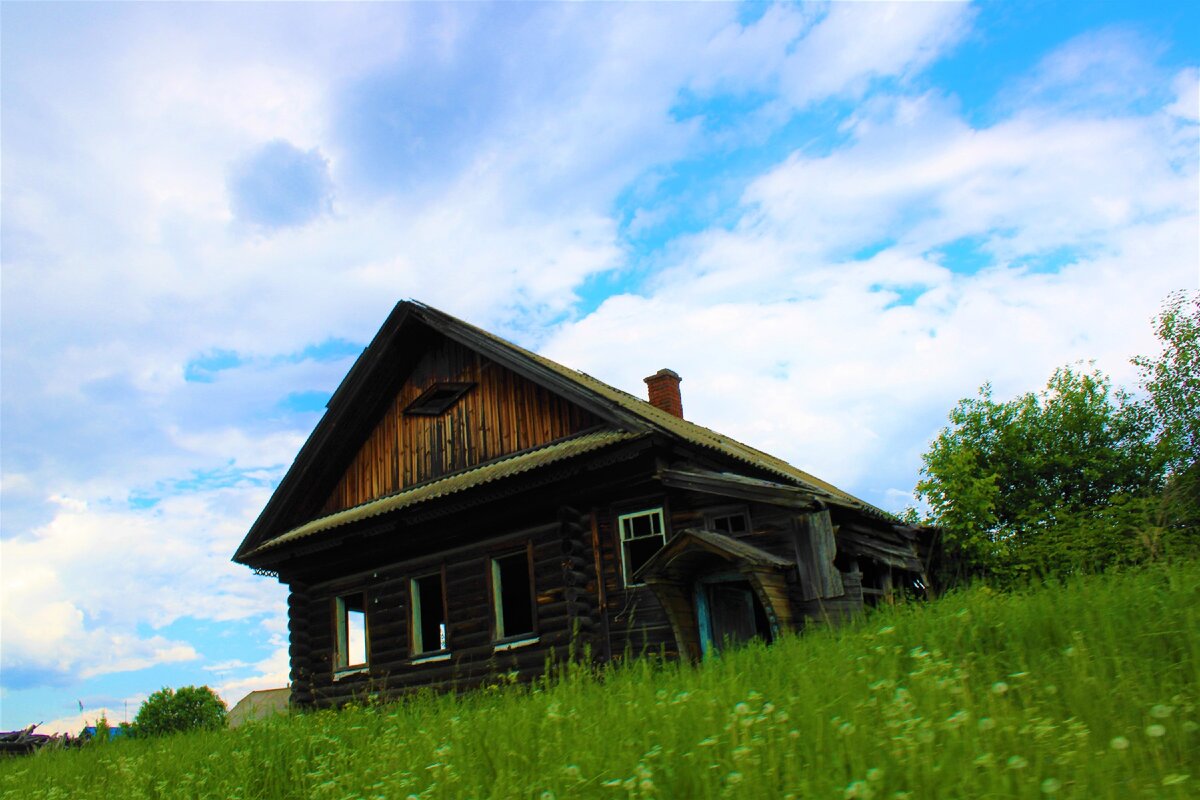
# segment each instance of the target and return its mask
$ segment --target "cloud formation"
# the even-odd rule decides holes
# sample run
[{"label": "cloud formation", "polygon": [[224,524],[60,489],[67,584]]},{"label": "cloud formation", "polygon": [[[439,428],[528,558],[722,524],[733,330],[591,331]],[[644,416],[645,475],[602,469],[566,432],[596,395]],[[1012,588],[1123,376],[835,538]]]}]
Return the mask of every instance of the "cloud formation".
[{"label": "cloud formation", "polygon": [[286,141],[276,139],[261,146],[232,166],[228,180],[231,207],[236,220],[269,229],[303,224],[332,209],[333,184],[329,174],[328,162],[317,149],[302,151]]}]

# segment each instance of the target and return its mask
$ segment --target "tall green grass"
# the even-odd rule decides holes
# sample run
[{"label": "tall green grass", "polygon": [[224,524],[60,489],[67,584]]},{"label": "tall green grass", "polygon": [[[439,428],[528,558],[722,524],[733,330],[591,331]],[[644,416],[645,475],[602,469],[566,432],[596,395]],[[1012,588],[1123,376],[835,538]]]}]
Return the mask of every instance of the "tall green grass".
[{"label": "tall green grass", "polygon": [[784,797],[825,798],[1200,797],[1200,696],[1200,563],[1085,578],[1005,595],[977,587],[931,603],[883,610],[839,630],[817,630],[767,646],[750,646],[698,667],[638,660],[595,677],[578,668],[532,687],[497,687],[461,697],[422,695],[407,702],[283,717],[229,731],[114,743],[74,752],[50,752],[0,763],[0,795],[30,798],[655,798]]}]

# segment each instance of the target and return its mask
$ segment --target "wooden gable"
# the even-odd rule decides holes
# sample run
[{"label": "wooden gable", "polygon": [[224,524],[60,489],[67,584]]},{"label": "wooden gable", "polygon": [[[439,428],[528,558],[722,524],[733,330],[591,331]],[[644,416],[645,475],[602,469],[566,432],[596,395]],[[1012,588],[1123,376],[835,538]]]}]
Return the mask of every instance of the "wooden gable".
[{"label": "wooden gable", "polygon": [[[589,412],[474,351],[444,337],[437,338],[419,358],[321,508],[321,515],[346,509],[438,477],[545,444],[596,426],[601,422]],[[441,384],[458,384],[466,390],[441,413],[406,413],[413,403],[428,391]]]}]

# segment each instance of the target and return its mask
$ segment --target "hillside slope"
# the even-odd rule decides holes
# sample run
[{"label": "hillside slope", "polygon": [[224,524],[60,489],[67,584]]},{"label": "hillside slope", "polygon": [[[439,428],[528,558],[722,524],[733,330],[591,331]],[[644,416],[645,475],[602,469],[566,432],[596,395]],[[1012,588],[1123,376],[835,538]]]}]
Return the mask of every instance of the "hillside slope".
[{"label": "hillside slope", "polygon": [[153,741],[133,741],[0,763],[0,796],[79,798],[558,798],[859,797],[863,798],[1104,797],[1195,797],[1200,791],[1200,563],[1087,578],[1004,596],[980,587],[929,604],[884,610],[839,631],[819,630],[766,647],[749,647],[697,668],[640,660],[596,679],[580,670],[538,687],[499,687],[463,697],[423,696],[406,703],[286,717],[229,731]]}]

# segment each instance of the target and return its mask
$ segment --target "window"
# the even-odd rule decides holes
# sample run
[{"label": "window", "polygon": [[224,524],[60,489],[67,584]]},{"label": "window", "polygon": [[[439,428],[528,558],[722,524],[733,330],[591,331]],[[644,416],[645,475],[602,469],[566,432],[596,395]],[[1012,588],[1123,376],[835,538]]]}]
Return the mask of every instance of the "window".
[{"label": "window", "polygon": [[726,511],[706,514],[706,529],[732,535],[747,533],[750,529],[748,514],[743,511],[730,512]]},{"label": "window", "polygon": [[534,631],[533,587],[528,551],[517,552],[491,559],[491,570],[496,639],[500,640],[532,635]]},{"label": "window", "polygon": [[411,656],[448,649],[447,627],[443,578],[440,572],[410,580],[411,604]]},{"label": "window", "polygon": [[461,397],[475,385],[469,382],[445,382],[432,385],[408,405],[403,411],[407,415],[438,416],[446,412]]},{"label": "window", "polygon": [[362,671],[367,667],[368,655],[365,596],[361,592],[336,598],[335,607],[336,641],[335,672]]},{"label": "window", "polygon": [[634,575],[665,543],[663,512],[662,507],[618,516],[618,524],[621,540],[625,586],[640,585],[634,582]]}]

